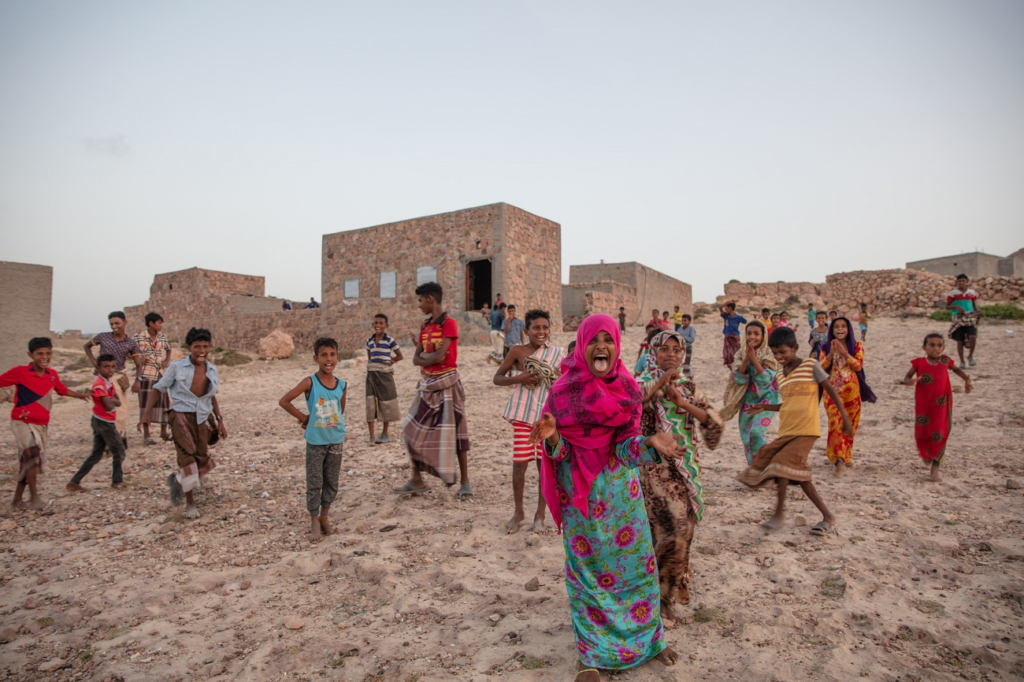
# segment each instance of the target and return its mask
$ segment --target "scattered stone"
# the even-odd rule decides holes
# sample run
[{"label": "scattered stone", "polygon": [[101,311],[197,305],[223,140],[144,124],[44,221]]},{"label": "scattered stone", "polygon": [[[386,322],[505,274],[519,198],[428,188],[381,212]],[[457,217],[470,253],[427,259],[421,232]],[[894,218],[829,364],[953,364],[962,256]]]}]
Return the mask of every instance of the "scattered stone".
[{"label": "scattered stone", "polygon": [[275,330],[268,335],[260,340],[258,344],[258,352],[259,358],[263,360],[276,359],[285,359],[290,357],[294,354],[295,348],[294,341],[290,335],[280,330]]},{"label": "scattered stone", "polygon": [[992,552],[993,550],[992,546],[986,542],[980,542],[978,545],[978,551],[985,552]]},{"label": "scattered stone", "polygon": [[1021,484],[1017,481],[1013,479],[1007,479],[1006,484],[1006,488],[1009,490],[1017,490],[1021,489]]},{"label": "scattered stone", "polygon": [[248,558],[244,557],[236,557],[232,562],[234,566],[239,567],[244,567],[248,565]]},{"label": "scattered stone", "polygon": [[164,523],[155,529],[155,533],[162,534],[169,532],[171,532],[175,529],[176,523],[172,521],[169,521]]},{"label": "scattered stone", "polygon": [[843,597],[847,588],[847,584],[842,577],[836,576],[827,579],[823,582],[821,592],[824,595],[835,599],[839,599]]},{"label": "scattered stone", "polygon": [[33,610],[39,608],[42,603],[38,598],[34,597],[29,597],[23,604],[23,608],[27,610]]},{"label": "scattered stone", "polygon": [[456,549],[451,552],[451,556],[456,557],[473,557],[474,553],[461,549]]},{"label": "scattered stone", "polygon": [[285,619],[284,624],[287,629],[294,630],[299,630],[304,628],[305,624],[304,620],[296,617],[292,617]]},{"label": "scattered stone", "polygon": [[251,586],[251,581],[247,580],[241,583],[239,589],[243,591],[248,590]]},{"label": "scattered stone", "polygon": [[795,515],[794,520],[795,525],[799,527],[806,526],[808,521],[806,516],[797,514],[799,515]]},{"label": "scattered stone", "polygon": [[311,585],[318,584],[322,580],[318,577],[312,577],[306,582]]},{"label": "scattered stone", "polygon": [[916,608],[923,613],[929,614],[936,613],[943,611],[944,609],[943,605],[933,601],[922,601],[915,604]]},{"label": "scattered stone", "polygon": [[198,565],[200,561],[200,555],[196,554],[186,558],[181,562],[185,565]]},{"label": "scattered stone", "polygon": [[12,519],[6,519],[0,522],[0,532],[7,532],[15,530],[17,527],[17,522]]},{"label": "scattered stone", "polygon": [[398,526],[394,524],[390,524],[380,528],[379,532],[386,533],[386,532],[390,532],[396,529]]},{"label": "scattered stone", "polygon": [[540,583],[538,578],[534,577],[529,580],[525,585],[525,590],[531,592],[539,590]]},{"label": "scattered stone", "polygon": [[496,624],[498,622],[503,618],[500,614],[495,613],[488,617],[491,622]]},{"label": "scattered stone", "polygon": [[49,580],[46,576],[39,576],[36,583],[37,585],[41,585],[46,583],[50,581]]},{"label": "scattered stone", "polygon": [[54,672],[62,668],[66,664],[61,658],[54,658],[39,665],[36,669],[40,672]]}]

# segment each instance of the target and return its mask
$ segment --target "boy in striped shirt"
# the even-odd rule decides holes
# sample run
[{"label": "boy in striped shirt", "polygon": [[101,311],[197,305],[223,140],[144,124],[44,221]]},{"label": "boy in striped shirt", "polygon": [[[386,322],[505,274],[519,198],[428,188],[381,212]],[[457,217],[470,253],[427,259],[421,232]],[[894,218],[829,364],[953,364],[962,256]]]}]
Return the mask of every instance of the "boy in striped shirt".
[{"label": "boy in striped shirt", "polygon": [[[540,443],[530,444],[529,437],[534,423],[543,416],[543,407],[552,384],[560,375],[560,365],[564,352],[561,347],[548,345],[550,334],[550,317],[547,311],[536,309],[527,312],[524,320],[528,344],[513,346],[499,367],[493,379],[494,385],[515,387],[502,417],[513,426],[513,487],[515,510],[513,517],[505,526],[508,534],[517,532],[525,519],[524,502],[525,476],[531,462],[535,462],[539,472],[543,451]],[[534,532],[544,529],[546,506],[539,488],[540,480],[538,476],[538,503],[534,521]],[[508,375],[514,369],[520,373],[513,376]]]}]

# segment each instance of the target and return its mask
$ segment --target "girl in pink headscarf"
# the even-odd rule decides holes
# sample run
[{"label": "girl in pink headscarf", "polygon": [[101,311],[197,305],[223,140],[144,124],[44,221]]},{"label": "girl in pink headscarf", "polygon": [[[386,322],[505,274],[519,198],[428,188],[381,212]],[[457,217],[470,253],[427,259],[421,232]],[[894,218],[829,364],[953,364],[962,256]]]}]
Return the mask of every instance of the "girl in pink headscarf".
[{"label": "girl in pink headscarf", "polygon": [[591,315],[580,326],[574,351],[561,362],[562,375],[551,388],[543,417],[535,426],[531,438],[545,441],[547,454],[542,461],[542,492],[563,537],[566,557],[566,581],[579,657],[578,682],[599,682],[599,669],[619,670],[634,667],[654,657],[671,666],[678,656],[663,641],[658,573],[637,467],[683,456],[671,434],[660,433],[645,439],[640,433],[642,391],[620,359],[620,329],[609,315]]}]

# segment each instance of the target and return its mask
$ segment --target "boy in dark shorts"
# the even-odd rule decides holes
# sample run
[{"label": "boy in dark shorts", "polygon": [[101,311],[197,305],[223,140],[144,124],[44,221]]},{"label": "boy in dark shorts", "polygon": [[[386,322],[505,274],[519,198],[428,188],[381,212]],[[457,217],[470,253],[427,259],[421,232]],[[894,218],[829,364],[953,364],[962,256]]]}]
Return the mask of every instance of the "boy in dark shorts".
[{"label": "boy in dark shorts", "polygon": [[[968,365],[973,368],[976,364],[973,357],[977,340],[977,326],[982,316],[976,291],[969,287],[969,278],[964,274],[957,275],[955,288],[948,293],[946,301],[946,308],[952,310],[952,322],[949,332],[950,338],[956,341],[960,369],[966,369]],[[964,360],[964,345],[968,346],[968,355],[966,364]]]},{"label": "boy in dark shorts", "polygon": [[184,499],[187,503],[185,514],[186,518],[197,518],[199,514],[194,498],[194,490],[200,486],[201,478],[215,467],[215,462],[207,449],[220,438],[226,438],[227,434],[216,396],[218,389],[218,376],[216,368],[206,359],[210,352],[212,336],[209,330],[192,328],[186,335],[189,357],[171,363],[163,377],[155,384],[138,430],[149,424],[150,415],[158,400],[158,393],[170,393],[172,403],[170,412],[171,432],[176,451],[178,471],[167,478],[172,505],[180,505]]},{"label": "boy in dark shorts", "polygon": [[116,411],[120,404],[112,379],[116,371],[116,360],[113,355],[101,354],[96,362],[99,373],[91,387],[92,399],[94,404],[91,425],[93,433],[93,447],[90,455],[83,463],[78,471],[66,486],[68,492],[80,492],[86,490],[79,484],[93,467],[101,461],[105,450],[109,449],[112,457],[112,480],[111,487],[120,487],[123,482],[122,464],[125,454],[123,442],[116,429]]}]

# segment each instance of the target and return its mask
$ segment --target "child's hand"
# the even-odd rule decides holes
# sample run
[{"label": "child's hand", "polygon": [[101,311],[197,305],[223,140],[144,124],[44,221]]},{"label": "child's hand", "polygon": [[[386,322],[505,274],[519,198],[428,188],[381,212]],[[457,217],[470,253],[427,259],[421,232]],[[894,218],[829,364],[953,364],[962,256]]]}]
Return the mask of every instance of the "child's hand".
[{"label": "child's hand", "polygon": [[905,378],[899,382],[897,382],[903,385],[908,386],[913,386],[915,382],[915,378]]},{"label": "child's hand", "polygon": [[544,440],[548,440],[557,434],[557,425],[555,419],[551,413],[544,413],[541,419],[535,423],[529,437],[529,444],[535,444]]},{"label": "child's hand", "polygon": [[521,383],[528,388],[535,388],[539,383],[540,377],[538,373],[532,371],[530,372],[524,372],[521,377]]},{"label": "child's hand", "polygon": [[749,412],[753,414],[758,414],[767,410],[764,404],[757,404],[749,407]]},{"label": "child's hand", "polygon": [[140,421],[137,425],[137,431],[142,434],[144,426],[148,428],[150,424],[150,418],[146,417]]},{"label": "child's hand", "polygon": [[969,376],[965,381],[965,394],[969,394],[971,393],[973,389],[973,385],[971,380]]},{"label": "child's hand", "polygon": [[843,421],[843,433],[848,437],[853,437],[854,433],[852,423],[847,416]]},{"label": "child's hand", "polygon": [[141,382],[137,377],[133,383],[131,387],[131,392],[137,394],[140,392],[141,386]]},{"label": "child's hand", "polygon": [[661,432],[647,438],[646,445],[655,450],[663,457],[670,460],[680,459],[686,455],[685,450],[679,448],[676,439],[672,434]]},{"label": "child's hand", "polygon": [[409,336],[410,340],[414,347],[418,345],[419,341],[418,336],[414,333],[410,332]]},{"label": "child's hand", "polygon": [[223,419],[217,419],[218,428],[218,433],[221,439],[226,439],[228,436],[224,423]]},{"label": "child's hand", "polygon": [[849,356],[848,350],[845,344],[840,343],[838,344],[833,344],[833,349],[835,349],[838,355],[844,358]]},{"label": "child's hand", "polygon": [[302,427],[305,428],[308,424],[308,423],[310,416],[308,415],[301,415],[303,416],[297,418],[297,420]]}]

